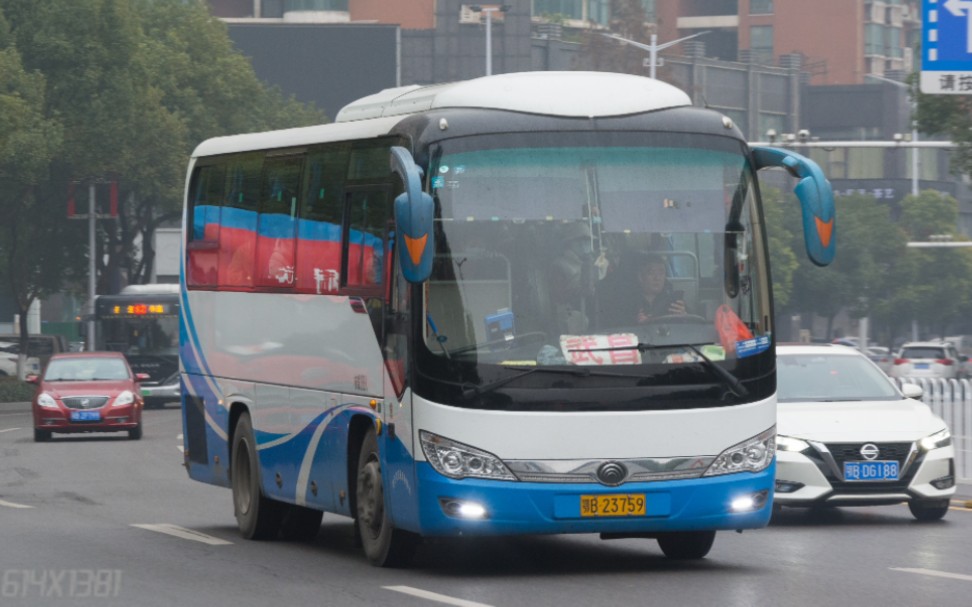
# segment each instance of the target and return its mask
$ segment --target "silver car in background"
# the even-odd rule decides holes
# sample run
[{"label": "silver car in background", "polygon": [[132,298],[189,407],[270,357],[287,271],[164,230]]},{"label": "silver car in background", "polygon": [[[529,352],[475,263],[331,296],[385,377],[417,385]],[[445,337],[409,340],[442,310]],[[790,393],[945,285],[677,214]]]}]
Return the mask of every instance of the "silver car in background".
[{"label": "silver car in background", "polygon": [[930,342],[910,342],[903,344],[895,358],[889,375],[894,378],[904,378],[908,377],[922,378],[959,379],[963,372],[963,364],[965,357],[960,356],[953,344],[946,342]]}]

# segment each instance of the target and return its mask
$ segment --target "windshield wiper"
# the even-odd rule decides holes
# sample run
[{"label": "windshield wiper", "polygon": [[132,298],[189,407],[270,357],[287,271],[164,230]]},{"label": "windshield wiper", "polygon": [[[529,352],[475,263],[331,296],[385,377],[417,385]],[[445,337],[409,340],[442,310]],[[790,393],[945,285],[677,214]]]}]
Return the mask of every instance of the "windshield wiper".
[{"label": "windshield wiper", "polygon": [[594,371],[588,367],[566,368],[539,366],[535,367],[509,366],[503,366],[507,369],[523,371],[521,373],[496,380],[480,385],[463,388],[463,397],[468,398],[490,392],[514,381],[537,372],[542,372],[556,374],[566,374],[581,377],[587,377],[593,375],[612,377],[632,377],[628,375],[600,371]]},{"label": "windshield wiper", "polygon": [[589,352],[625,350],[636,349],[641,352],[670,349],[689,349],[697,355],[705,368],[721,379],[726,387],[736,396],[742,398],[748,396],[749,392],[738,377],[716,364],[700,350],[699,346],[708,345],[708,343],[658,344],[652,344],[640,341],[637,345],[629,346],[623,346],[578,350]]}]

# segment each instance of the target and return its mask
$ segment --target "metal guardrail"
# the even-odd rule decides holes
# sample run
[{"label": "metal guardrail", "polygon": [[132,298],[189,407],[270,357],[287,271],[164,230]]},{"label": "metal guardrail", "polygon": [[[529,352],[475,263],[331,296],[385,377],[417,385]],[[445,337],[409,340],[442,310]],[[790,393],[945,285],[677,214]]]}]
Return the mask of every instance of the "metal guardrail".
[{"label": "metal guardrail", "polygon": [[902,383],[912,383],[921,386],[923,390],[921,401],[930,406],[934,413],[942,418],[950,428],[955,453],[956,479],[962,482],[972,482],[972,384],[969,380],[918,378],[907,377],[892,379],[900,387]]}]

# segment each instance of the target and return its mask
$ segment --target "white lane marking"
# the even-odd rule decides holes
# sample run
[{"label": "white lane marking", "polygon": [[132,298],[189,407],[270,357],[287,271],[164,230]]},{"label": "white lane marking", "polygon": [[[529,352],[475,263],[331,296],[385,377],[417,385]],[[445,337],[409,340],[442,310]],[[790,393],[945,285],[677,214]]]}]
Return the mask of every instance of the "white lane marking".
[{"label": "white lane marking", "polygon": [[180,538],[199,542],[210,545],[230,545],[233,543],[228,541],[196,531],[172,524],[132,524],[131,526],[169,535]]},{"label": "white lane marking", "polygon": [[5,429],[0,429],[0,433],[8,432],[18,430],[21,428],[7,428]]},{"label": "white lane marking", "polygon": [[179,443],[176,448],[181,452],[179,453],[184,453],[184,435],[180,433],[177,437],[177,440]]},{"label": "white lane marking", "polygon": [[386,589],[446,604],[462,607],[492,607],[486,604],[456,598],[407,586],[382,586]]},{"label": "white lane marking", "polygon": [[0,506],[17,509],[30,509],[34,508],[34,506],[15,503],[0,499]]},{"label": "white lane marking", "polygon": [[891,570],[896,571],[946,578],[972,582],[972,575],[959,574],[939,571],[920,568],[890,568]]}]

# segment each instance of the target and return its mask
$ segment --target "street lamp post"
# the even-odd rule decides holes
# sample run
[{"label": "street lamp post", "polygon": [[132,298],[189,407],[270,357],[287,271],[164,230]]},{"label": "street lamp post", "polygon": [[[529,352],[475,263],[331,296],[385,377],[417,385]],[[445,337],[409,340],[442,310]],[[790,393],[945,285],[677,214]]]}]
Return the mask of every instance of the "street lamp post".
[{"label": "street lamp post", "polygon": [[89,249],[88,284],[88,299],[90,307],[87,327],[88,351],[95,351],[96,328],[94,317],[94,302],[96,294],[96,222],[95,183],[93,180],[89,185],[88,227]]},{"label": "street lamp post", "polygon": [[468,8],[473,11],[484,13],[486,17],[486,26],[485,30],[486,36],[486,76],[492,75],[492,35],[491,31],[492,27],[492,14],[495,12],[502,12],[504,13],[510,9],[510,5],[502,5],[485,6],[481,5],[473,5]]},{"label": "street lamp post", "polygon": [[[918,196],[919,192],[919,175],[920,163],[918,149],[912,146],[911,151],[912,179],[912,196]],[[918,143],[918,137],[917,122],[914,115],[917,110],[917,100],[913,97],[910,102],[912,114],[911,119],[912,133],[911,138],[914,143]],[[908,85],[904,83],[874,74],[866,74],[865,77],[888,83],[906,89],[911,89]]]},{"label": "street lamp post", "polygon": [[651,40],[650,44],[646,44],[624,38],[618,35],[605,33],[603,35],[626,44],[630,44],[638,48],[649,51],[650,73],[650,78],[655,79],[656,75],[657,57],[658,51],[663,50],[681,42],[690,39],[709,33],[708,31],[704,31],[668,42],[660,44],[657,43],[657,34],[651,34]]}]

